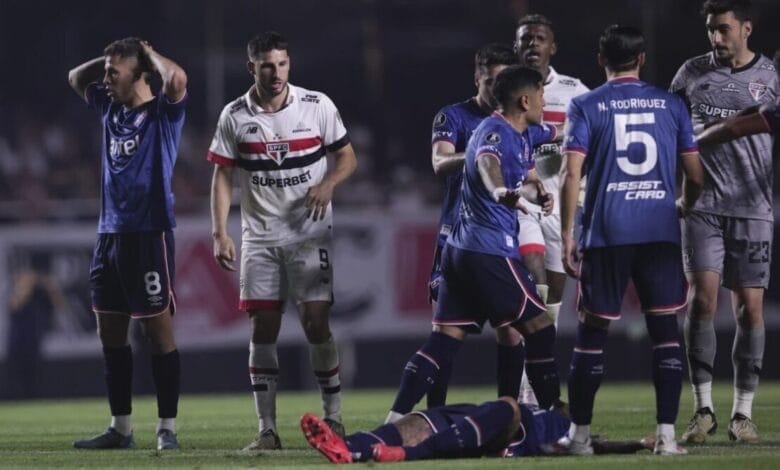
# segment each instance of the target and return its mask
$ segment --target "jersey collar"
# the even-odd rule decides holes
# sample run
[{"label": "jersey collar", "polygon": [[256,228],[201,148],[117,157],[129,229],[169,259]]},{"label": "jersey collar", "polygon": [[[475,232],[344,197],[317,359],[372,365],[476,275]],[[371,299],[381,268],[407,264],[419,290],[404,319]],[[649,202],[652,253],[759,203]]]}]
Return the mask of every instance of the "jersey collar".
[{"label": "jersey collar", "polygon": [[558,73],[550,64],[549,69],[549,73],[543,85],[545,86],[550,84],[556,81],[558,77]]},{"label": "jersey collar", "polygon": [[[244,97],[247,107],[253,115],[256,114],[273,114],[273,112],[266,111],[255,102],[252,96],[254,89],[254,84],[247,92]],[[278,112],[284,109],[292,103],[297,95],[296,89],[293,85],[288,82],[288,93],[287,98],[285,104]]]}]

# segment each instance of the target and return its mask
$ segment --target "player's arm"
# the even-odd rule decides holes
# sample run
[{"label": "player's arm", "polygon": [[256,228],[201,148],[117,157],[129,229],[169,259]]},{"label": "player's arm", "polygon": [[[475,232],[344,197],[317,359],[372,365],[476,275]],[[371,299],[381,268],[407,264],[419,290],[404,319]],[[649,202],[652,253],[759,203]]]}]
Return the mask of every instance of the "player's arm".
[{"label": "player's arm", "polygon": [[554,204],[554,199],[553,195],[547,192],[535,168],[529,171],[520,190],[521,195],[527,200],[533,203],[541,206],[545,215],[549,215],[552,211]]},{"label": "player's arm", "polygon": [[770,132],[770,127],[762,113],[755,112],[751,114],[736,116],[720,121],[705,129],[696,136],[696,140],[700,146],[709,146],[729,141],[740,137],[757,134]]},{"label": "player's arm", "polygon": [[561,234],[563,245],[562,252],[564,268],[570,276],[577,278],[578,274],[575,264],[577,260],[577,249],[574,237],[574,224],[582,174],[582,170],[585,154],[574,151],[565,151],[561,177],[562,183],[560,194],[561,220]]},{"label": "player's arm", "polygon": [[227,222],[231,203],[233,166],[215,165],[212,179],[211,194],[211,208],[212,236],[214,240],[214,255],[215,259],[222,268],[231,271],[236,271],[233,263],[236,255],[234,242],[227,232]]},{"label": "player's arm", "polygon": [[156,71],[160,74],[163,84],[163,92],[170,102],[178,102],[183,98],[186,92],[187,78],[186,72],[176,63],[153,49],[151,45],[146,41],[142,41],[141,44],[144,51],[150,60]]},{"label": "player's arm", "polygon": [[680,160],[684,174],[683,185],[683,193],[677,202],[678,211],[683,217],[693,205],[698,198],[702,191],[704,183],[704,171],[698,151],[680,154]]},{"label": "player's arm", "polygon": [[105,58],[101,56],[90,60],[70,70],[68,76],[68,80],[71,87],[81,98],[87,101],[85,93],[89,84],[100,80],[104,73]]},{"label": "player's arm", "polygon": [[500,159],[497,155],[490,153],[483,153],[478,155],[476,160],[479,173],[483,184],[496,202],[512,209],[517,209],[525,213],[529,213],[520,201],[521,195],[518,191],[511,190],[507,188],[502,172]]},{"label": "player's arm", "polygon": [[454,144],[445,140],[434,141],[432,148],[432,165],[434,173],[437,175],[453,173],[461,170],[463,166],[465,158],[465,152],[456,152]]},{"label": "player's arm", "polygon": [[353,174],[357,166],[357,159],[353,148],[351,144],[347,144],[331,153],[334,158],[335,164],[332,169],[328,172],[320,183],[310,187],[305,198],[304,204],[307,209],[307,217],[311,216],[313,220],[320,220],[324,218],[328,205],[332,199],[333,189]]}]

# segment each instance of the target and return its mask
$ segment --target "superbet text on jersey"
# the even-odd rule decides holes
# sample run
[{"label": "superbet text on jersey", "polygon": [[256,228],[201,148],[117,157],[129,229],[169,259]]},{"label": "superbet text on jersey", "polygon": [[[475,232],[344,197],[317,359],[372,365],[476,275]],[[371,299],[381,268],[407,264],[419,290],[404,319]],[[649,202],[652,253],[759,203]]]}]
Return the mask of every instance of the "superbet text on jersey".
[{"label": "superbet text on jersey", "polygon": [[222,112],[207,156],[208,160],[218,165],[235,166],[241,169],[239,176],[241,191],[242,228],[244,241],[252,241],[270,245],[284,245],[314,238],[329,232],[332,227],[332,210],[329,204],[324,220],[315,221],[308,217],[303,203],[309,187],[321,183],[327,170],[326,152],[336,151],[349,143],[349,137],[334,104],[325,94],[290,85],[286,106],[276,112],[266,112],[254,102],[251,90],[226,106]]},{"label": "superbet text on jersey", "polygon": [[569,123],[564,143],[564,151],[584,154],[584,176],[588,177],[580,243],[582,249],[640,243],[663,242],[680,243],[680,229],[675,202],[675,185],[678,155],[698,151],[684,101],[677,96],[631,77],[612,80],[588,93],[572,100],[567,116]]}]

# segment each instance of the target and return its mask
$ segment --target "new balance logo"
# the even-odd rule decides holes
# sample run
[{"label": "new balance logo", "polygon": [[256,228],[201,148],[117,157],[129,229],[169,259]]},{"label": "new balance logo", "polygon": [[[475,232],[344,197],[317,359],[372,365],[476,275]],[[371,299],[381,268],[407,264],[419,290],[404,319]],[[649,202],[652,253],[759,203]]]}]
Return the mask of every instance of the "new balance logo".
[{"label": "new balance logo", "polygon": [[258,131],[258,126],[252,126],[247,130],[247,134],[256,134]]}]

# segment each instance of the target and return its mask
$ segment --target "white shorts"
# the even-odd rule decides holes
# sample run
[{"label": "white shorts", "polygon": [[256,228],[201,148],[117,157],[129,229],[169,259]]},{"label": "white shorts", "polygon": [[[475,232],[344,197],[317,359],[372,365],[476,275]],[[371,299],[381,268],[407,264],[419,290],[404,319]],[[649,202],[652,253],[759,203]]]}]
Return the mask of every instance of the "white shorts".
[{"label": "white shorts", "polygon": [[532,253],[545,253],[545,268],[551,272],[565,273],[561,259],[562,243],[560,232],[560,214],[551,214],[546,216],[541,213],[533,212],[526,214],[518,211],[519,232],[518,237],[519,251],[522,256]]},{"label": "white shorts", "polygon": [[284,304],[289,299],[294,301],[296,305],[304,302],[317,301],[333,302],[333,279],[331,234],[325,236],[285,246],[264,246],[247,241],[242,244],[240,279],[240,296],[239,309],[244,311],[255,310],[284,310]]}]

